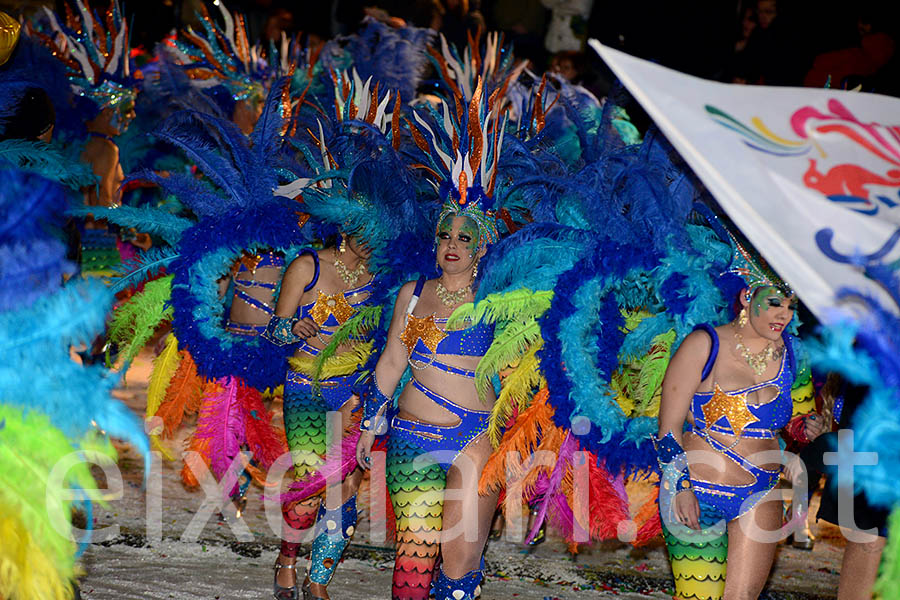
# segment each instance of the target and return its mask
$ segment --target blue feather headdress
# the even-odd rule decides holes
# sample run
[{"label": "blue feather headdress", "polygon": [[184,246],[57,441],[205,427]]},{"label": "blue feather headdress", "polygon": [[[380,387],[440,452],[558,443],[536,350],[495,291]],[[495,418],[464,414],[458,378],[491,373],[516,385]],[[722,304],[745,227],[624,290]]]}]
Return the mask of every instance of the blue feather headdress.
[{"label": "blue feather headdress", "polygon": [[448,214],[470,217],[478,225],[480,245],[493,244],[499,239],[493,199],[498,167],[505,133],[506,118],[501,121],[502,88],[488,97],[485,93],[480,79],[471,98],[467,104],[457,98],[455,111],[445,101],[441,101],[439,111],[414,111],[413,116],[418,125],[407,122],[416,145],[422,154],[418,156],[444,204],[438,217],[438,225]]},{"label": "blue feather headdress", "polygon": [[183,31],[179,39],[166,41],[167,51],[171,53],[174,61],[188,75],[194,86],[200,89],[208,89],[223,85],[233,102],[264,97],[264,82],[269,75],[269,65],[260,55],[259,48],[249,43],[242,14],[232,15],[222,2],[217,2],[224,24],[224,29],[218,26],[211,18],[205,6],[201,3],[199,16],[204,32],[195,32],[189,27]]},{"label": "blue feather headdress", "polygon": [[[491,96],[496,89],[508,87],[509,81],[516,79],[525,70],[526,60],[516,64],[510,47],[503,44],[503,34],[496,32],[487,33],[482,47],[480,31],[475,37],[469,36],[467,45],[460,56],[458,49],[448,44],[444,36],[440,35],[441,51],[429,46],[429,56],[439,76],[439,84],[448,100],[458,98],[464,103],[469,103],[473,98],[479,85],[483,86],[486,95]],[[505,96],[505,91],[499,95]]]},{"label": "blue feather headdress", "polygon": [[399,95],[403,104],[412,101],[427,65],[426,49],[435,35],[433,30],[413,27],[391,27],[371,17],[367,17],[356,34],[338,37],[326,43],[320,54],[320,61],[326,70],[337,71],[348,71],[355,68],[363,79],[372,79],[384,89],[390,89]]},{"label": "blue feather headdress", "polygon": [[52,11],[45,9],[54,37],[38,34],[55,56],[67,66],[70,84],[75,94],[91,101],[98,111],[120,105],[135,104],[137,80],[132,76],[128,25],[123,17],[118,0],[114,0],[105,14],[105,23],[101,21],[98,14],[91,10],[87,0],[75,0],[76,13],[66,2],[66,19],[63,25]]}]

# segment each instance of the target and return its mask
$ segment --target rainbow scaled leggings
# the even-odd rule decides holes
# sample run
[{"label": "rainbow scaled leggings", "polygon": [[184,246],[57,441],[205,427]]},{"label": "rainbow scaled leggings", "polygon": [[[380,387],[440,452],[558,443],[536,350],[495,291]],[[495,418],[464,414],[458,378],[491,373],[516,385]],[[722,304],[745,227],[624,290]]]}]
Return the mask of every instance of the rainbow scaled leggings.
[{"label": "rainbow scaled leggings", "polygon": [[[316,471],[321,465],[327,450],[326,441],[326,412],[339,410],[352,395],[352,383],[356,375],[330,378],[321,381],[317,390],[306,375],[297,371],[288,371],[284,391],[284,421],[288,446],[293,455],[295,478],[299,479]],[[291,531],[286,531],[280,552],[287,557],[296,557],[300,547],[299,536],[292,533],[311,528],[316,520],[320,496],[284,503],[282,509],[284,520]]]},{"label": "rainbow scaled leggings", "polygon": [[715,532],[711,526],[718,521],[720,517],[710,518],[701,511],[701,531],[695,532],[680,526],[678,536],[663,523],[663,534],[665,539],[675,584],[675,598],[703,600],[720,600],[724,593],[728,547],[727,530]]},{"label": "rainbow scaled leggings", "polygon": [[393,575],[392,596],[393,600],[423,600],[429,597],[435,564],[440,551],[444,491],[447,474],[443,466],[424,458],[414,465],[415,459],[427,451],[410,436],[398,436],[391,431],[387,443],[386,481],[396,519],[397,550]]}]

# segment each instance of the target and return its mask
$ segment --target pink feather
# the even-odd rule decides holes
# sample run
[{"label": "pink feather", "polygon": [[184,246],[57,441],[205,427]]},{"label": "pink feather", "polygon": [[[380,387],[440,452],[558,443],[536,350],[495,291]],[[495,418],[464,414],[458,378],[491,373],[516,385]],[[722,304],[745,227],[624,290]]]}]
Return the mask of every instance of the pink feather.
[{"label": "pink feather", "polygon": [[216,382],[223,389],[217,393],[202,398],[195,436],[200,439],[209,439],[208,449],[211,469],[217,480],[221,480],[233,460],[240,452],[240,447],[245,437],[243,413],[238,397],[239,389],[246,386],[233,377],[227,377]]},{"label": "pink feather", "polygon": [[[543,498],[540,504],[531,530],[525,543],[530,543],[537,534],[546,517],[550,505],[560,488],[564,477],[572,462],[573,455],[577,445],[575,439],[569,432],[560,447],[556,463],[546,483],[542,483]],[[560,505],[557,498],[553,505]],[[571,510],[567,511],[571,515]]]},{"label": "pink feather", "polygon": [[278,498],[281,503],[303,500],[324,491],[327,484],[333,481],[342,481],[357,467],[356,450],[360,434],[359,424],[357,423],[352,425],[343,437],[340,443],[335,445],[330,449],[322,466],[315,472],[291,484],[290,489]]}]

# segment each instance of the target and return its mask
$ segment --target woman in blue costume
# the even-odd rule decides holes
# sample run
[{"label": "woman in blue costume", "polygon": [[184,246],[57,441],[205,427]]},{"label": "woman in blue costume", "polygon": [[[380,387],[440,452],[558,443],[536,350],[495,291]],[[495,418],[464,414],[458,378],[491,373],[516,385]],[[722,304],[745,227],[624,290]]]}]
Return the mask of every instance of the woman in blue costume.
[{"label": "woman in blue costume", "polygon": [[677,598],[757,598],[765,583],[774,558],[782,514],[781,498],[769,496],[782,472],[776,431],[786,426],[793,413],[791,390],[797,371],[793,337],[786,332],[798,306],[794,292],[769,271],[758,266],[746,250],[738,243],[731,271],[744,277],[745,286],[739,294],[740,310],[737,318],[721,326],[701,325],[688,335],[672,358],[663,381],[657,447],[661,475],[660,512],[676,585]]},{"label": "woman in blue costume", "polygon": [[[361,465],[370,464],[370,449],[380,421],[386,418],[387,391],[394,391],[408,363],[414,374],[402,391],[397,414],[389,421],[387,484],[397,518],[398,547],[393,586],[393,598],[427,598],[438,553],[444,558],[434,584],[436,598],[444,598],[457,589],[463,589],[471,598],[483,575],[479,563],[497,501],[497,492],[483,496],[478,495],[478,478],[493,448],[485,435],[490,412],[479,398],[474,382],[474,369],[493,340],[492,328],[477,324],[460,330],[445,330],[447,319],[457,306],[473,300],[472,286],[478,263],[497,232],[487,229],[482,233],[477,222],[461,210],[445,210],[437,231],[437,261],[442,273],[437,279],[409,282],[399,292],[387,345],[376,367],[373,386],[373,402],[366,405],[360,451]],[[415,460],[427,453],[432,458],[419,467]],[[443,498],[445,489],[456,490],[453,499]]]},{"label": "woman in blue costume", "polygon": [[[275,314],[264,336],[277,344],[296,343],[297,349],[287,374],[284,393],[284,418],[288,444],[294,458],[296,478],[300,478],[313,472],[326,452],[326,414],[337,410],[341,416],[342,432],[350,428],[358,401],[353,394],[353,386],[357,378],[356,369],[365,358],[352,363],[350,373],[317,379],[314,366],[315,359],[328,345],[333,334],[366,304],[373,286],[373,277],[366,266],[370,250],[355,237],[342,235],[338,244],[319,251],[306,251],[289,265],[285,273]],[[299,532],[309,529],[316,522],[341,522],[340,532],[318,531],[313,543],[310,568],[302,587],[305,598],[327,598],[325,589],[355,528],[356,520],[356,495],[363,473],[357,469],[343,480],[339,494],[327,493],[323,502],[320,495],[283,503],[283,514],[287,526],[276,565],[275,598],[296,598],[294,566],[299,548]],[[336,360],[360,352],[365,340],[352,339],[337,348]],[[343,520],[334,518],[331,513],[343,515]]]},{"label": "woman in blue costume", "polygon": [[[335,72],[334,117],[324,124],[317,114],[315,150],[300,149],[318,175],[301,189],[303,208],[313,222],[342,230],[337,243],[320,251],[307,250],[287,267],[275,313],[264,336],[278,345],[297,344],[285,384],[284,414],[288,444],[293,456],[296,481],[282,498],[285,529],[281,552],[276,563],[275,598],[295,598],[296,577],[294,571],[300,532],[316,524],[309,569],[301,588],[305,599],[328,598],[326,588],[357,524],[356,495],[363,474],[356,464],[354,451],[358,436],[359,402],[352,389],[372,367],[387,329],[379,323],[383,304],[407,277],[406,270],[422,261],[411,241],[424,238],[424,221],[413,206],[419,194],[406,167],[392,147],[390,120],[386,112],[394,93],[379,95],[378,86],[362,82],[356,73]],[[332,450],[327,445],[327,415],[332,411],[341,413],[341,439],[334,442],[339,454],[338,483],[331,483]]]},{"label": "woman in blue costume", "polygon": [[[387,433],[387,484],[396,517],[397,547],[392,589],[394,599],[454,598],[458,600],[476,598],[483,575],[482,554],[498,499],[497,489],[479,495],[479,478],[493,448],[487,434],[493,390],[481,396],[475,382],[475,369],[494,340],[493,327],[465,320],[456,328],[446,322],[457,307],[474,300],[473,289],[479,262],[499,236],[491,209],[502,136],[497,135],[501,99],[492,102],[482,97],[481,81],[467,109],[459,112],[455,122],[450,110],[444,107],[445,120],[426,121],[428,117],[415,116],[422,129],[412,129],[418,147],[429,156],[424,158],[445,201],[435,229],[436,260],[441,276],[407,283],[398,293],[386,344],[365,395],[361,438],[356,452],[361,466],[371,466],[371,448],[376,435]],[[400,391],[396,412],[391,399],[408,365],[412,376]],[[438,555],[443,558],[438,573],[434,573]]]}]

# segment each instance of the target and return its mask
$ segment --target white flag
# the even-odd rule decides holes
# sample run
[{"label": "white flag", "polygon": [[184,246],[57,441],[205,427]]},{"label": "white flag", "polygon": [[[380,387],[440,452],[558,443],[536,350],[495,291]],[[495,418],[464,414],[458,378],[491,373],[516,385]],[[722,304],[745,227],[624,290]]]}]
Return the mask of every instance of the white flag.
[{"label": "white flag", "polygon": [[896,307],[882,287],[863,275],[863,269],[850,261],[856,260],[869,265],[890,264],[900,257],[900,99],[871,94],[826,89],[731,85],[699,79],[630,56],[591,40],[590,45],[599,53],[709,189],[724,210],[771,266],[796,290],[801,300],[824,322],[830,323],[859,307],[844,302],[839,307],[834,293],[846,286],[876,296],[884,306]]}]

